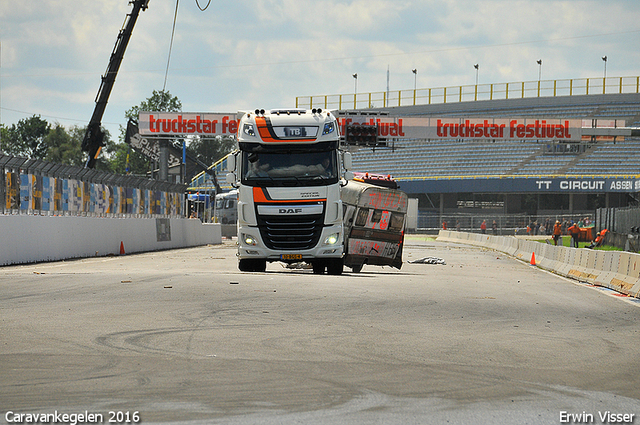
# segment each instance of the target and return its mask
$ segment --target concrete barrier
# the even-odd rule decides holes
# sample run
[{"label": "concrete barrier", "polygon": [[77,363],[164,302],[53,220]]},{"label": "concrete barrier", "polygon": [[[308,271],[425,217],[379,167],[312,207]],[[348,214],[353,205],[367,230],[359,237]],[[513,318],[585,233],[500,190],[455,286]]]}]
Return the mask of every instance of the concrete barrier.
[{"label": "concrete barrier", "polygon": [[199,220],[172,218],[109,218],[66,216],[0,215],[0,265],[18,264],[120,254],[121,245],[126,254],[130,253],[179,248],[221,243],[221,232],[219,224],[202,224]]},{"label": "concrete barrier", "polygon": [[609,251],[604,254],[597,257],[602,257],[602,266],[603,273],[598,276],[595,283],[596,285],[609,287],[613,278],[615,278],[618,268],[619,260],[621,252],[617,251]]},{"label": "concrete barrier", "polygon": [[604,286],[630,296],[640,298],[640,254],[616,251],[601,251],[544,244],[534,241],[518,239],[511,236],[491,236],[462,232],[440,231],[436,240],[462,243],[480,246],[502,252],[529,263],[534,254],[537,266],[566,277],[600,286]]}]

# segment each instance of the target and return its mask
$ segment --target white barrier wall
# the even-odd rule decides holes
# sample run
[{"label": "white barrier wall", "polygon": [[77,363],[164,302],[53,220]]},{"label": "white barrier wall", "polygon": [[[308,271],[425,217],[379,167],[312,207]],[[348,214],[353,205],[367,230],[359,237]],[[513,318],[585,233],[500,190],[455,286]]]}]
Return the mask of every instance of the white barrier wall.
[{"label": "white barrier wall", "polygon": [[640,299],[640,254],[616,251],[603,251],[550,245],[508,236],[497,236],[444,230],[440,230],[437,240],[462,243],[489,248],[505,253],[527,262],[535,261],[535,265],[566,277],[599,286],[603,286]]},{"label": "white barrier wall", "polygon": [[126,253],[142,252],[221,243],[221,229],[219,224],[202,224],[198,219],[164,218],[109,218],[66,216],[8,215],[0,215],[0,265],[18,264],[120,254],[121,243]]}]

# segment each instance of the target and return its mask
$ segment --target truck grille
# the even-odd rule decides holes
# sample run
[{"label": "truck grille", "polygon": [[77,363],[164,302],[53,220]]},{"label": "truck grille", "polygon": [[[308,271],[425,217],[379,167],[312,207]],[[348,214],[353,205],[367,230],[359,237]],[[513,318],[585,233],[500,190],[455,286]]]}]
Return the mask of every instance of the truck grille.
[{"label": "truck grille", "polygon": [[258,216],[258,224],[261,236],[263,241],[268,248],[278,250],[301,250],[313,248],[318,243],[323,227],[323,214],[318,215],[278,216]]}]

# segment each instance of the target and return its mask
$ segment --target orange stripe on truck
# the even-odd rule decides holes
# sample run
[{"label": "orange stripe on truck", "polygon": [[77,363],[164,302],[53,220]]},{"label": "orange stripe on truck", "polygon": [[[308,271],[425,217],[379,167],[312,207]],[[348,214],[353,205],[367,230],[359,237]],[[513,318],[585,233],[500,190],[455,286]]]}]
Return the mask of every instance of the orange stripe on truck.
[{"label": "orange stripe on truck", "polygon": [[263,142],[287,142],[285,143],[305,142],[307,143],[315,139],[279,139],[271,130],[267,121],[265,117],[255,117],[255,121],[258,133]]},{"label": "orange stripe on truck", "polygon": [[281,200],[274,200],[269,197],[268,193],[265,188],[259,187],[253,187],[253,199],[254,203],[261,203],[282,204],[301,203],[322,202],[326,202],[326,198],[318,199],[301,199],[297,200],[293,199]]}]

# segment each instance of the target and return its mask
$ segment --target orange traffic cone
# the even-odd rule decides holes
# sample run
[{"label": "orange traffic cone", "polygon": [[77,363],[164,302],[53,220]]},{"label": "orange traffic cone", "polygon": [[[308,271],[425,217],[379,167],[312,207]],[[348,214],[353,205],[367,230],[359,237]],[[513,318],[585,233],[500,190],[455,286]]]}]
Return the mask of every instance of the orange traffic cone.
[{"label": "orange traffic cone", "polygon": [[125,251],[123,241],[121,241],[120,250],[120,255],[125,255]]},{"label": "orange traffic cone", "polygon": [[536,253],[532,252],[531,260],[530,261],[530,265],[534,265],[534,266],[536,265],[535,254]]}]

